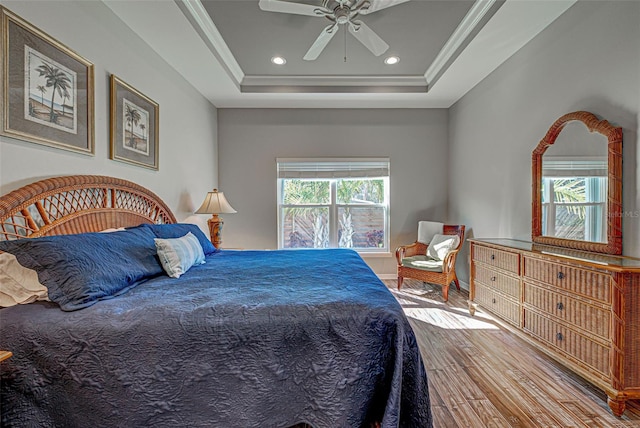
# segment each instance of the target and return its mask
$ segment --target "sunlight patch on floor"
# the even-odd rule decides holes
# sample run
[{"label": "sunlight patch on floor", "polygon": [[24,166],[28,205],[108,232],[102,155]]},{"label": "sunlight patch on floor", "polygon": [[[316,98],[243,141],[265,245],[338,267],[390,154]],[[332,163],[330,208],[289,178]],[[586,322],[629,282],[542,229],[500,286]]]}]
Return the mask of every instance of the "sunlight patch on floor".
[{"label": "sunlight patch on floor", "polygon": [[[476,309],[475,313],[473,316],[477,318],[482,318],[490,321],[494,320],[492,316],[491,316],[479,309]],[[452,311],[458,312],[466,316],[470,315],[469,310],[468,308],[467,308],[450,307],[449,310]]]},{"label": "sunlight patch on floor", "polygon": [[460,314],[437,308],[404,308],[404,311],[407,316],[416,320],[444,329],[465,329],[478,330],[482,329],[496,330],[499,328],[494,324],[490,323],[476,317],[471,317],[468,313],[464,314]]},{"label": "sunlight patch on floor", "polygon": [[413,306],[420,306],[420,303],[415,301],[407,300],[397,296],[395,296],[397,301],[401,304],[402,307]]},{"label": "sunlight patch on floor", "polygon": [[[399,302],[403,296],[411,299],[415,301],[416,300],[438,306],[443,306],[444,304],[443,302],[426,297],[430,294],[435,294],[424,290],[409,290],[395,291],[391,291]],[[412,301],[411,304],[415,304]]]}]

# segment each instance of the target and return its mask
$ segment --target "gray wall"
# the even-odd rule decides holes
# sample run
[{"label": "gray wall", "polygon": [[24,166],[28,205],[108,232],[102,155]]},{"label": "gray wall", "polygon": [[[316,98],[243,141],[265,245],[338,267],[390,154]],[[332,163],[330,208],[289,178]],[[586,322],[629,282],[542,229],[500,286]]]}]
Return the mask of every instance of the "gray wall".
[{"label": "gray wall", "polygon": [[[390,157],[391,210],[390,215],[391,248],[416,241],[417,221],[422,219],[445,220],[447,199],[447,129],[448,115],[446,109],[370,109],[218,109],[220,188],[238,213],[225,215],[224,246],[247,248],[277,248],[276,157]],[[385,258],[366,256],[366,260],[377,274],[395,276],[395,257],[388,254]]]},{"label": "gray wall", "polygon": [[[0,137],[0,195],[28,183],[44,177],[74,174],[94,174],[109,175],[133,181],[151,189],[167,202],[179,219],[183,219],[199,206],[205,195],[217,182],[217,110],[107,8],[102,2],[94,1],[2,1],[1,4],[72,49],[93,63],[95,68],[95,156],[88,156],[4,137]],[[112,72],[160,105],[159,156],[159,172],[109,160],[109,76]]]},{"label": "gray wall", "polygon": [[[95,63],[96,154],[92,157],[0,137],[0,195],[41,177],[70,174],[104,174],[132,180],[153,190],[166,200],[180,219],[189,215],[199,205],[206,191],[218,185],[239,213],[225,215],[225,247],[273,248],[277,246],[275,157],[314,157],[389,156],[391,160],[391,247],[414,241],[418,219],[437,219],[467,224],[469,237],[511,237],[529,239],[531,227],[530,153],[549,127],[563,113],[578,110],[590,111],[624,128],[624,253],[640,258],[640,177],[637,172],[640,159],[638,129],[640,110],[640,2],[579,2],[448,110],[258,109],[216,109],[100,2],[68,1],[0,1],[2,4]],[[108,76],[112,72],[160,104],[160,172],[153,171],[109,160]],[[393,275],[396,267],[392,256],[366,259],[378,274]],[[468,281],[467,253],[459,257],[458,270],[463,281]]]},{"label": "gray wall", "polygon": [[[531,153],[553,122],[565,113],[580,110],[589,111],[623,128],[624,200],[623,238],[624,254],[640,257],[640,178],[637,171],[640,158],[638,125],[640,121],[640,2],[604,2],[580,1],[460,100],[450,109],[449,136],[451,164],[449,170],[449,217],[468,225],[469,237],[508,237],[529,239],[531,231]],[[457,266],[462,280],[468,281],[468,244]]]}]

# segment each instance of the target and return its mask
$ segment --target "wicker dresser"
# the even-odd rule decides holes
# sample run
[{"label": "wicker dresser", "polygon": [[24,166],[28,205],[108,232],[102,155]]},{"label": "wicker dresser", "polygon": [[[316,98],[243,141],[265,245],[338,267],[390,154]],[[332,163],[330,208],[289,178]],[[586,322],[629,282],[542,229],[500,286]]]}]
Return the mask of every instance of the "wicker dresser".
[{"label": "wicker dresser", "polygon": [[607,393],[609,406],[615,415],[622,416],[627,399],[640,399],[640,259],[620,257],[534,244],[529,242],[507,239],[470,239],[470,311],[473,316],[477,305],[493,313],[524,338]]}]

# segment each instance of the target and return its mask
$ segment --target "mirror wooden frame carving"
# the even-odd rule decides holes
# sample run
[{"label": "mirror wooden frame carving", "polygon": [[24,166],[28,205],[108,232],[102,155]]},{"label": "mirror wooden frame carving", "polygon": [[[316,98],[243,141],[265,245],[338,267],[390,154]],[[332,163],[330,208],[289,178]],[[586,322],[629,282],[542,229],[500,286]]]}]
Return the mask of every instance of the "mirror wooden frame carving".
[{"label": "mirror wooden frame carving", "polygon": [[[532,154],[532,241],[536,243],[563,247],[594,252],[618,255],[622,254],[622,128],[612,126],[608,121],[598,119],[594,114],[584,111],[577,111],[562,116],[551,126],[545,136],[539,143]],[[548,147],[554,144],[559,134],[566,124],[573,121],[581,121],[591,133],[596,132],[605,136],[608,141],[608,173],[607,218],[607,242],[603,243],[566,239],[542,235],[542,203],[541,199],[542,161],[542,156]]]}]

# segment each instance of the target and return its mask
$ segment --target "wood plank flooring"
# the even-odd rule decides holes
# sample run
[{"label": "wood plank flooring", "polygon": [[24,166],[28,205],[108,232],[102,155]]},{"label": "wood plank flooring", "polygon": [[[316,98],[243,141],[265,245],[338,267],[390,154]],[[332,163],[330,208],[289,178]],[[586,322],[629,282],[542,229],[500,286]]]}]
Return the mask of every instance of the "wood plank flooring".
[{"label": "wood plank flooring", "polygon": [[467,309],[468,294],[464,290],[459,292],[452,286],[447,304],[443,302],[440,287],[413,280],[405,280],[402,290],[396,291],[396,280],[384,281],[402,305],[415,331],[430,382],[430,394],[435,427],[471,428],[478,427],[640,427],[640,401],[628,401],[626,410],[621,418],[614,417],[607,405],[604,393],[507,330],[489,314],[479,309],[474,317],[470,316]]}]

